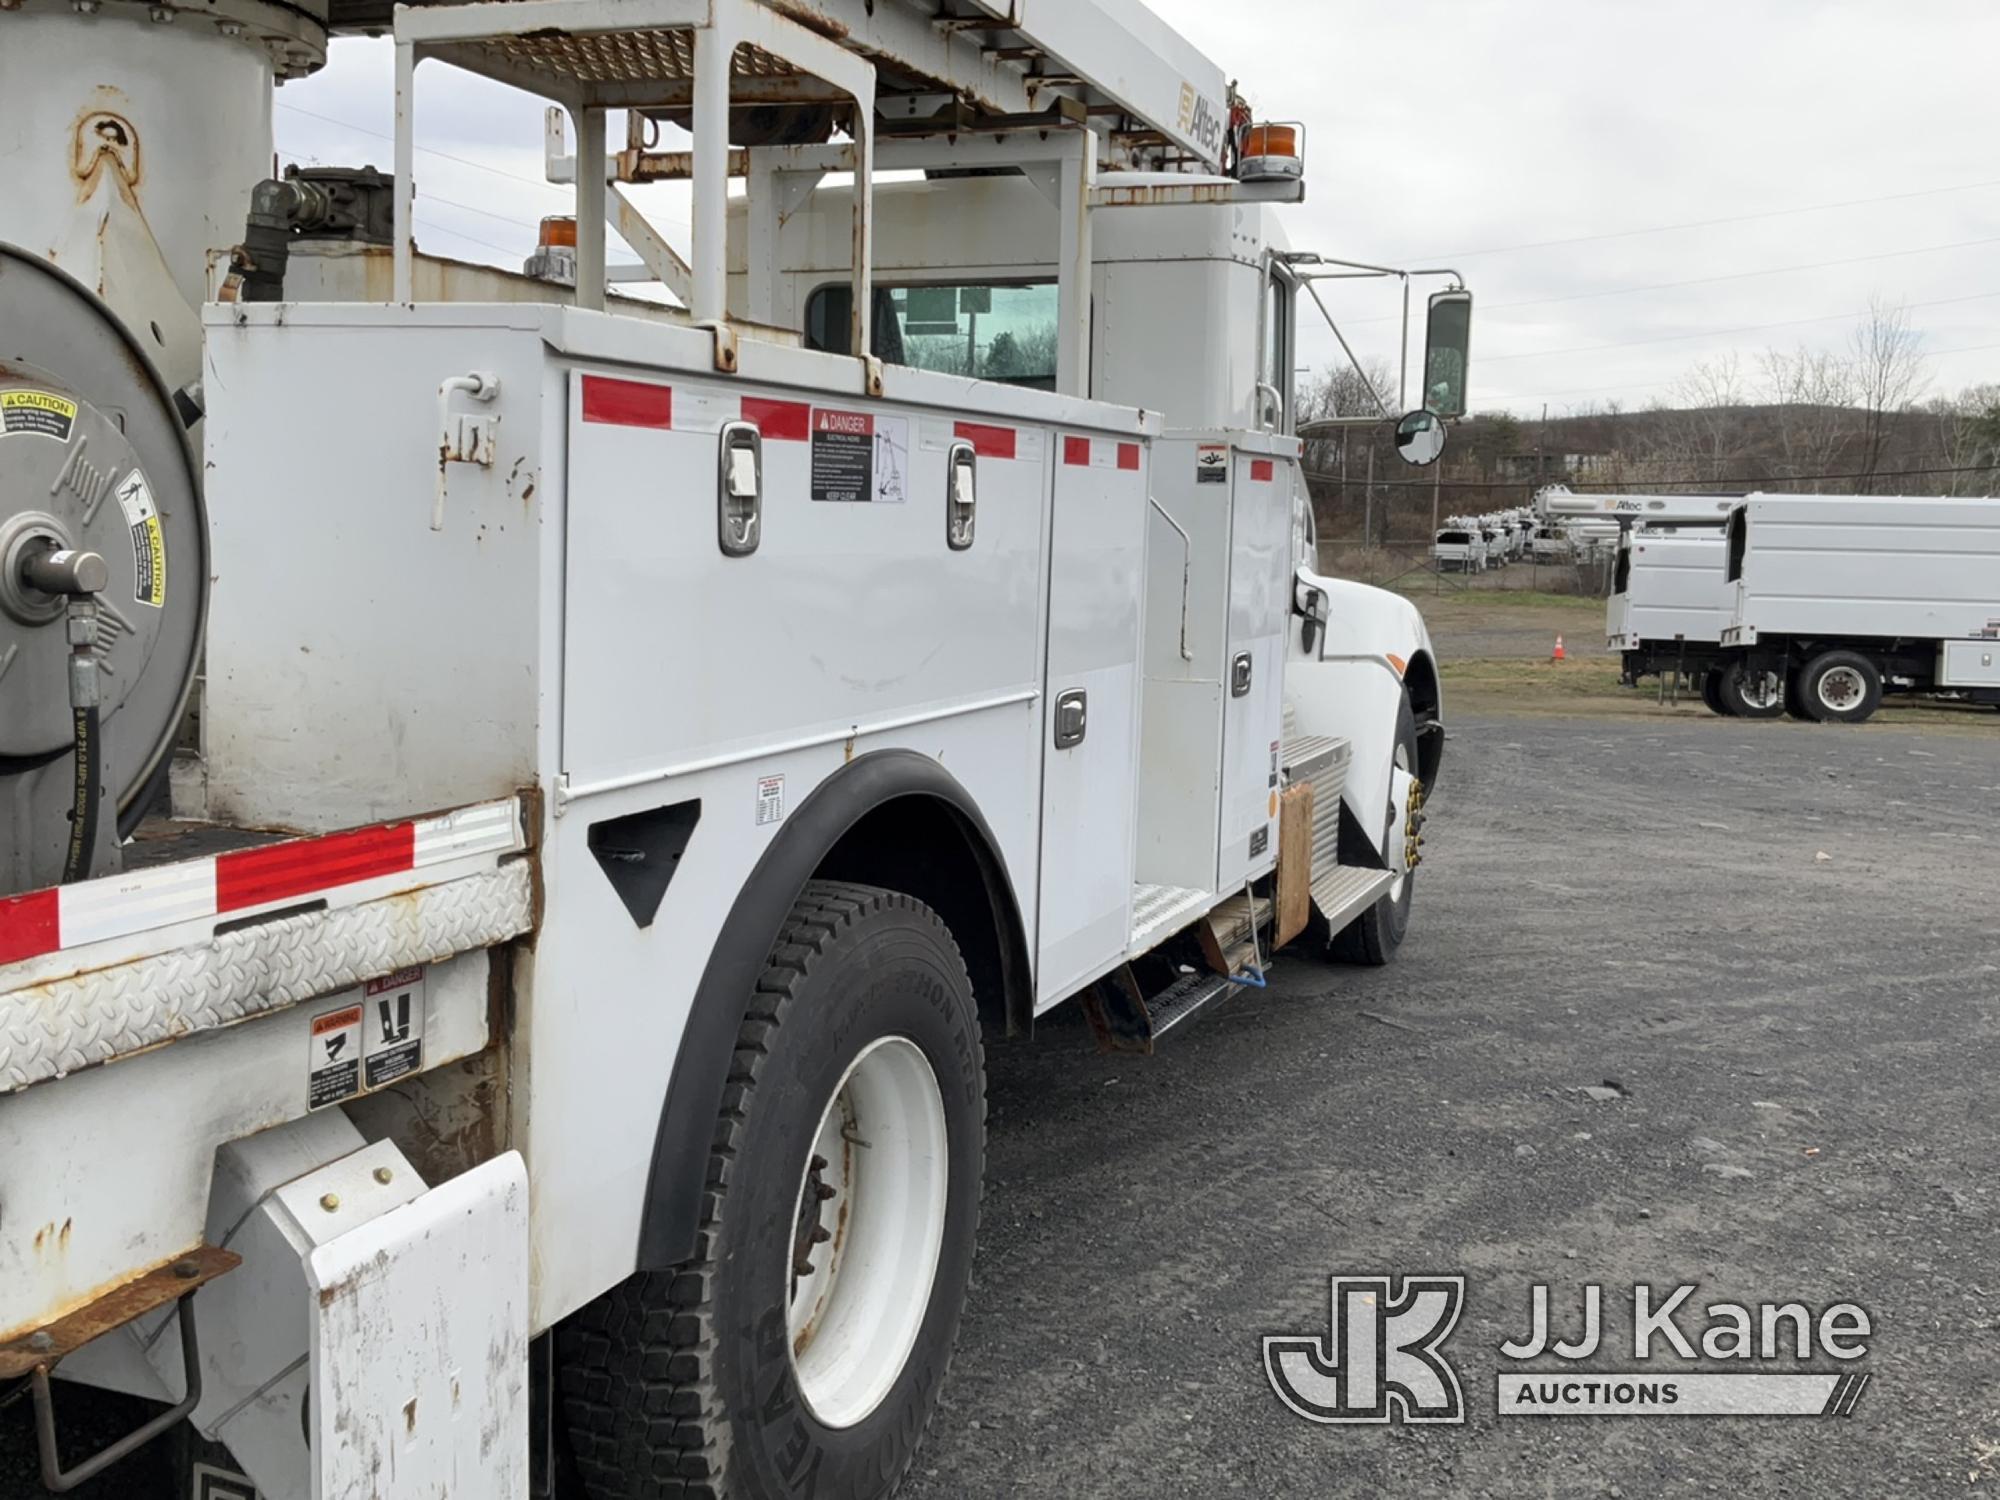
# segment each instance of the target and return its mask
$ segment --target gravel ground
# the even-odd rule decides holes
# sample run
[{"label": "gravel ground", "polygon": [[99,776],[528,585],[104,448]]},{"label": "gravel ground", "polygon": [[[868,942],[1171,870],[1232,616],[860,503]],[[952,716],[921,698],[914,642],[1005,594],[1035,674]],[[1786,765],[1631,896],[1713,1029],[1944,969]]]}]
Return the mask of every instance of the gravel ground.
[{"label": "gravel ground", "polygon": [[[978,1282],[949,1389],[910,1494],[924,1500],[1003,1496],[1929,1496],[2000,1481],[2000,1268],[1995,997],[1999,992],[2000,738],[1697,720],[1653,725],[1485,719],[1458,723],[1436,803],[1411,942],[1393,967],[1368,973],[1285,963],[1267,993],[1230,1001],[1147,1060],[1099,1059],[1074,1025],[994,1053],[989,1181]],[[1573,1320],[1577,1286],[1692,1283],[1743,1300],[1860,1301],[1875,1318],[1871,1388],[1849,1420],[1494,1418],[1497,1344],[1522,1332],[1529,1284],[1541,1280]],[[1260,1334],[1325,1332],[1328,1274],[1464,1272],[1467,1310],[1451,1342],[1470,1404],[1464,1428],[1316,1428],[1282,1410],[1261,1374]],[[1600,1104],[1572,1091],[1610,1078],[1630,1096]]]},{"label": "gravel ground", "polygon": [[[1436,800],[1411,940],[1393,967],[1365,972],[1283,961],[1268,991],[1227,1001],[1148,1059],[1100,1059],[1078,1021],[1058,1012],[1033,1043],[992,1049],[989,1176],[977,1279],[952,1377],[908,1494],[914,1500],[996,1497],[1357,1496],[1934,1496],[2000,1482],[2000,1267],[1995,997],[1999,993],[2000,737],[1687,719],[1622,721],[1460,718]],[[1747,1301],[1860,1302],[1873,1314],[1872,1385],[1851,1419],[1495,1419],[1496,1345],[1520,1333],[1533,1281],[1550,1282],[1565,1326],[1582,1282],[1603,1283],[1608,1306],[1639,1280]],[[1261,1334],[1325,1332],[1328,1274],[1464,1273],[1466,1311],[1448,1346],[1469,1399],[1465,1427],[1314,1427],[1281,1409],[1260,1369]],[[0,1417],[0,1500],[36,1494],[22,1405]],[[85,1494],[166,1500],[145,1459]],[[1598,1103],[1575,1091],[1609,1080],[1624,1096]]]}]

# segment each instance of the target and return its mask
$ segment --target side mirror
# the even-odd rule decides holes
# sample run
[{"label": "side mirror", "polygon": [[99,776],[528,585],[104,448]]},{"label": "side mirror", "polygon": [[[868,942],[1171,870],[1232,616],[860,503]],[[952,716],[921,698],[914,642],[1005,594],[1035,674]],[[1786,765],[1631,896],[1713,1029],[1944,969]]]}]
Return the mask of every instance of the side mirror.
[{"label": "side mirror", "polygon": [[1441,456],[1445,445],[1445,426],[1441,418],[1430,410],[1420,409],[1403,416],[1395,430],[1395,445],[1400,456],[1408,463],[1419,467],[1431,465]]},{"label": "side mirror", "polygon": [[1461,289],[1436,293],[1430,297],[1427,321],[1423,405],[1441,417],[1454,420],[1467,412],[1467,379],[1472,301],[1471,292]]}]

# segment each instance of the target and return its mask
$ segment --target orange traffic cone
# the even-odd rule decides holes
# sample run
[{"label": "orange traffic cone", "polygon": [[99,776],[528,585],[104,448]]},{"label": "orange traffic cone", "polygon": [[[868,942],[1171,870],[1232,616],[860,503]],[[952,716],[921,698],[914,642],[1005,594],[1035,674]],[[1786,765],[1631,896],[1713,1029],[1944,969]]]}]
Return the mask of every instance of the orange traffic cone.
[{"label": "orange traffic cone", "polygon": [[1566,661],[1566,654],[1564,642],[1562,635],[1558,634],[1556,638],[1551,659],[1553,663]]}]

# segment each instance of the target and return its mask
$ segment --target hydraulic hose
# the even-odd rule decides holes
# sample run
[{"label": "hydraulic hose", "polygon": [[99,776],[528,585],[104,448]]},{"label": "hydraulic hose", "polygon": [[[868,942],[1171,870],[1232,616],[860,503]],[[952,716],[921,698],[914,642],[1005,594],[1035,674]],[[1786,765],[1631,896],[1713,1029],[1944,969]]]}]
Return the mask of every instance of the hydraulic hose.
[{"label": "hydraulic hose", "polygon": [[110,581],[104,558],[93,552],[49,546],[29,553],[21,562],[21,579],[34,588],[63,598],[69,654],[69,683],[73,728],[73,790],[70,834],[60,883],[68,884],[87,879],[91,872],[100,824],[103,779],[98,656],[98,595]]},{"label": "hydraulic hose", "polygon": [[101,806],[99,707],[94,703],[73,708],[74,744],[74,786],[70,836],[61,879],[65,885],[89,878],[97,840]]}]

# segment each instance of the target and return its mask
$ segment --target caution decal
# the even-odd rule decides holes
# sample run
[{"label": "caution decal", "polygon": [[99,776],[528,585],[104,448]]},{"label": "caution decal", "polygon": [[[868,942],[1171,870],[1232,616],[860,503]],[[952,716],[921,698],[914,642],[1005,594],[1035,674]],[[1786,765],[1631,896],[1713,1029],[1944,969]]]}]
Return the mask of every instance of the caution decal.
[{"label": "caution decal", "polygon": [[163,532],[154,501],[142,472],[135,469],[118,484],[114,492],[131,533],[135,557],[135,597],[137,602],[154,607],[163,607],[167,596],[167,566]]},{"label": "caution decal", "polygon": [[0,432],[38,434],[67,442],[79,410],[74,401],[53,393],[29,389],[0,390]]}]

